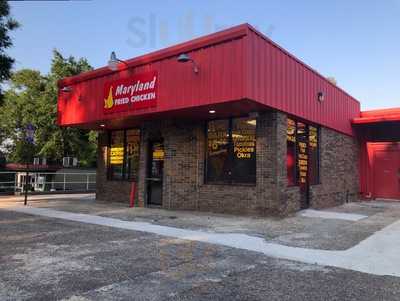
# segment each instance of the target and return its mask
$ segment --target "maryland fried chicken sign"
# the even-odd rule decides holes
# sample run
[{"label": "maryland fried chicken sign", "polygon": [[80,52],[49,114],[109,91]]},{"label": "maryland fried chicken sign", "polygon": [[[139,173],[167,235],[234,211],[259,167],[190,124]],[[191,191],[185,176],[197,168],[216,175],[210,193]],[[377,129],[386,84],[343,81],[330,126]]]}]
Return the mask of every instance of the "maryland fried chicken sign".
[{"label": "maryland fried chicken sign", "polygon": [[147,108],[156,106],[157,102],[157,96],[158,76],[157,72],[150,72],[146,73],[138,74],[129,77],[120,79],[116,81],[106,83],[104,86],[104,113],[110,113]]}]

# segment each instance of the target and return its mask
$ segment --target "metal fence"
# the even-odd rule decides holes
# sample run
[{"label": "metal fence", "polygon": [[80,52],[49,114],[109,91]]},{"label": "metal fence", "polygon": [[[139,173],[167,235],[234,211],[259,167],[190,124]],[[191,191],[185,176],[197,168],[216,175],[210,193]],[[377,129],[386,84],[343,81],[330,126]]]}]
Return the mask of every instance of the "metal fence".
[{"label": "metal fence", "polygon": [[[29,172],[28,179],[28,192],[40,193],[53,192],[87,192],[94,191],[96,188],[96,173],[86,172]],[[24,192],[26,180],[26,172],[8,172],[0,171],[0,194],[8,194]]]}]

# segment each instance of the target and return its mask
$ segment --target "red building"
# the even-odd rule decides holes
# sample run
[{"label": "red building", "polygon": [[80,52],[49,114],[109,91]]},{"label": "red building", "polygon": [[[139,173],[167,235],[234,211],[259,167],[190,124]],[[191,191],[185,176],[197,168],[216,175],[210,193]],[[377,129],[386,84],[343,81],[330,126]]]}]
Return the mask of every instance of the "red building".
[{"label": "red building", "polygon": [[362,196],[366,198],[375,198],[396,199],[400,200],[400,108],[394,109],[378,110],[361,112],[360,117],[354,119],[353,124],[360,142],[361,149],[360,156],[360,174],[361,176],[360,189]]},{"label": "red building", "polygon": [[[370,121],[386,114],[361,113],[358,101],[249,25],[245,24],[120,63],[115,70],[105,67],[59,81],[58,121],[61,126],[75,126],[99,131],[98,179],[97,198],[108,200],[128,201],[132,182],[136,183],[136,198],[138,206],[159,206],[170,208],[265,214],[285,214],[307,207],[324,207],[359,198],[361,191],[365,196],[382,197],[381,189],[371,189],[371,177],[378,169],[367,162],[367,150],[374,149],[382,156],[376,143],[372,148],[370,141],[400,141],[395,135],[388,137],[381,136],[387,126],[396,127],[398,119],[388,122]],[[399,156],[397,145],[382,155],[395,162]],[[364,135],[367,126],[371,135]]]}]

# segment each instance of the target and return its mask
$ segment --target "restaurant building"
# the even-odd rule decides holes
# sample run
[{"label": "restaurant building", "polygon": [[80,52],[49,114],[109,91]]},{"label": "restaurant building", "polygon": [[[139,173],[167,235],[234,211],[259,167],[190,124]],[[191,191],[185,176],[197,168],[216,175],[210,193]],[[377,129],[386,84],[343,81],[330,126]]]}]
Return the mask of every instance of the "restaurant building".
[{"label": "restaurant building", "polygon": [[[101,200],[129,202],[133,186],[135,205],[144,207],[159,206],[169,209],[182,209],[247,214],[267,214],[286,215],[303,208],[323,208],[365,197],[376,197],[373,176],[375,170],[368,156],[389,144],[394,162],[399,158],[399,127],[400,114],[397,110],[361,113],[359,102],[334,84],[246,23],[229,29],[126,61],[122,61],[113,68],[105,67],[59,81],[58,122],[60,126],[72,126],[99,131],[97,183],[97,198]],[[382,136],[387,126],[392,128],[392,135]],[[391,197],[400,198],[400,189]],[[117,57],[113,54],[110,63],[115,62]],[[396,170],[396,181],[400,173]]]}]

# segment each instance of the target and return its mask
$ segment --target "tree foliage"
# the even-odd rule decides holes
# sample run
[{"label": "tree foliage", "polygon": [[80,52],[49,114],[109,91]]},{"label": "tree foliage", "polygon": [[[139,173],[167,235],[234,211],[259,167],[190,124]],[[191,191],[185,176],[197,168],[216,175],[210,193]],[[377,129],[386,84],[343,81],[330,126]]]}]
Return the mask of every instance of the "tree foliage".
[{"label": "tree foliage", "polygon": [[[39,71],[27,69],[20,70],[12,74],[9,88],[4,95],[4,101],[0,113],[0,131],[8,143],[3,143],[3,147],[7,150],[8,160],[14,162],[25,162],[30,159],[27,154],[44,157],[51,161],[61,161],[63,157],[70,156],[77,157],[83,166],[95,165],[97,136],[95,132],[74,128],[61,128],[56,124],[57,116],[57,83],[61,78],[78,74],[92,69],[86,59],[76,59],[72,57],[64,58],[58,51],[54,50],[50,73],[43,76]],[[28,151],[28,147],[24,137],[28,122],[35,126],[35,145],[33,149]]]},{"label": "tree foliage", "polygon": [[[14,63],[14,59],[7,55],[5,51],[8,48],[12,46],[12,41],[9,35],[10,31],[14,30],[19,27],[19,23],[13,19],[10,15],[10,9],[9,5],[7,1],[1,0],[0,3],[0,83],[2,83],[10,78],[11,73],[11,69]],[[0,89],[0,105],[2,101],[2,95]]]},{"label": "tree foliage", "polygon": [[337,85],[337,81],[335,77],[332,76],[328,76],[327,79],[328,81],[335,85]]}]

